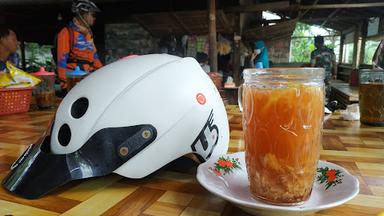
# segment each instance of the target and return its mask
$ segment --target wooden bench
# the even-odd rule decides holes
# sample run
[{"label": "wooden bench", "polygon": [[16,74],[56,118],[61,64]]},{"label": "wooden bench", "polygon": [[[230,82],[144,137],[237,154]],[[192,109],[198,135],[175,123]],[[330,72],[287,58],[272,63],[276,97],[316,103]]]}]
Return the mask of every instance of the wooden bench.
[{"label": "wooden bench", "polygon": [[340,103],[343,108],[346,108],[346,106],[354,103],[358,103],[359,101],[358,87],[356,86],[350,86],[349,83],[339,80],[334,80],[333,82],[332,80],[330,84],[331,88],[331,93],[330,100],[336,100]]}]

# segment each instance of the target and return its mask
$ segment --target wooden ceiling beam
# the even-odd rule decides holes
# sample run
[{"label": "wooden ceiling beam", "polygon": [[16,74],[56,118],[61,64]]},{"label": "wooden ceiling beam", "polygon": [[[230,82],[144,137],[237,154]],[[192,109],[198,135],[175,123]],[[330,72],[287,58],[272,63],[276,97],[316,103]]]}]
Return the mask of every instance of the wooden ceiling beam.
[{"label": "wooden ceiling beam", "polygon": [[233,29],[228,20],[224,12],[223,11],[219,11],[218,10],[217,15],[220,19],[226,32],[228,33],[232,33],[233,31]]},{"label": "wooden ceiling beam", "polygon": [[249,12],[272,11],[276,11],[299,10],[310,10],[331,9],[340,9],[363,8],[371,8],[384,7],[384,2],[361,3],[355,3],[333,4],[322,4],[302,5],[294,4],[296,5],[290,5],[288,1],[283,1],[279,2],[263,3],[258,4],[254,4],[232,7],[223,9],[227,12],[240,13]]},{"label": "wooden ceiling beam", "polygon": [[253,12],[267,11],[270,10],[272,11],[277,10],[284,10],[291,7],[289,1],[281,1],[279,2],[264,3],[254,4],[244,5],[240,6],[225,8],[225,12],[234,13]]},{"label": "wooden ceiling beam", "polygon": [[[370,17],[355,16],[353,17],[347,16],[343,17],[333,17],[327,20],[330,21],[346,21],[350,20],[354,21],[364,19],[366,19]],[[329,17],[317,17],[315,18],[303,18],[298,21],[309,22],[323,22]]]},{"label": "wooden ceiling beam", "polygon": [[144,22],[139,18],[135,16],[131,17],[148,32],[153,36],[157,35],[152,31],[151,30],[146,24],[145,22]]},{"label": "wooden ceiling beam", "polygon": [[[363,15],[359,14],[361,15],[347,16],[338,16],[336,17],[334,16],[330,18],[329,17],[328,15],[324,17],[316,17],[312,18],[310,17],[306,17],[299,19],[299,21],[307,23],[315,23],[321,25],[325,20],[329,20],[326,22],[338,22],[336,21],[344,22],[342,21],[350,23],[348,21],[352,22],[356,22],[362,20],[370,18],[373,15]],[[287,21],[287,19],[276,19],[268,20],[262,19],[264,20],[257,20],[253,22],[252,23],[252,24],[257,25],[274,23],[278,23]]]},{"label": "wooden ceiling beam", "polygon": [[[306,14],[312,9],[308,8],[310,9],[307,9],[303,12],[299,11],[298,19],[300,19],[306,15],[304,14]],[[318,5],[317,4],[319,0],[314,0],[313,4],[312,2],[312,6]]]},{"label": "wooden ceiling beam", "polygon": [[375,2],[373,3],[353,3],[335,4],[326,4],[308,5],[300,5],[299,9],[301,10],[312,9],[312,10],[319,9],[340,9],[357,8],[384,7],[384,2]]},{"label": "wooden ceiling beam", "polygon": [[263,24],[278,23],[283,22],[289,20],[287,19],[274,19],[268,20],[264,19],[262,20],[257,20],[252,22],[251,24],[256,24],[258,25]]},{"label": "wooden ceiling beam", "polygon": [[[340,8],[335,9],[330,15],[329,15],[327,19],[322,22],[321,26],[324,26],[327,22],[327,21],[333,17],[335,15],[342,9]],[[347,4],[352,0],[348,0],[343,3]]]},{"label": "wooden ceiling beam", "polygon": [[182,28],[182,29],[188,33],[190,36],[192,33],[192,32],[182,21],[175,13],[170,13],[171,15]]}]

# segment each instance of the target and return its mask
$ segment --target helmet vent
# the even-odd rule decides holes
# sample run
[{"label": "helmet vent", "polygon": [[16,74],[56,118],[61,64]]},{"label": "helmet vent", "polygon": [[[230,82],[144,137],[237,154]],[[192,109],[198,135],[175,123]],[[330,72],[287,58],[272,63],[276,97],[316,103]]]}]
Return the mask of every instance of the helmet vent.
[{"label": "helmet vent", "polygon": [[87,98],[83,97],[78,99],[73,103],[71,110],[71,114],[73,118],[78,119],[82,117],[86,112],[88,108],[89,104],[89,102]]},{"label": "helmet vent", "polygon": [[63,146],[67,146],[69,143],[71,139],[71,131],[69,126],[67,125],[69,124],[65,124],[63,125],[62,125],[59,131],[58,136],[59,143]]}]

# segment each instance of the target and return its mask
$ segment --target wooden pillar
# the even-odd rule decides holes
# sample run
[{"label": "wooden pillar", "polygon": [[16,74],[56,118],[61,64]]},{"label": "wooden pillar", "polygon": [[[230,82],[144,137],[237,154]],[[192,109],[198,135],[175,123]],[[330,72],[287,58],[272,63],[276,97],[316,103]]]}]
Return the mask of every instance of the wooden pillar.
[{"label": "wooden pillar", "polygon": [[234,42],[233,61],[233,76],[236,86],[240,85],[241,78],[240,76],[241,72],[240,57],[241,53],[240,52],[241,41],[240,22],[240,16],[238,13],[235,18],[235,26],[234,39],[233,37]]},{"label": "wooden pillar", "polygon": [[105,63],[105,33],[105,25],[103,21],[101,21],[97,20],[100,22],[100,25],[96,25],[98,26],[93,30],[95,30],[94,33],[95,36],[94,41],[95,42],[98,53],[99,59],[101,59],[102,62]]},{"label": "wooden pillar", "polygon": [[362,27],[362,23],[360,23],[356,26],[355,30],[354,39],[354,48],[353,55],[352,68],[354,69],[358,69],[360,65],[360,59],[362,47],[362,30],[361,32]]},{"label": "wooden pillar", "polygon": [[208,0],[209,16],[208,15],[209,21],[209,54],[210,64],[210,68],[212,72],[218,72],[218,67],[217,50],[216,31],[216,0]]},{"label": "wooden pillar", "polygon": [[338,62],[339,64],[343,63],[344,45],[345,37],[345,33],[344,35],[341,31],[340,40],[339,56]]},{"label": "wooden pillar", "polygon": [[368,20],[365,20],[362,25],[362,27],[360,31],[361,33],[362,40],[361,44],[360,61],[361,64],[364,64],[365,50],[366,41],[368,28]]},{"label": "wooden pillar", "polygon": [[21,58],[21,66],[24,71],[26,70],[26,61],[25,48],[25,44],[24,37],[22,37],[20,42]]},{"label": "wooden pillar", "polygon": [[384,32],[384,17],[380,17],[378,34],[383,34]]},{"label": "wooden pillar", "polygon": [[6,24],[5,18],[6,20],[5,11],[5,10],[2,6],[0,9],[0,24]]},{"label": "wooden pillar", "polygon": [[241,37],[235,33],[234,36],[234,42],[233,61],[233,75],[234,81],[237,86],[240,85],[241,79],[241,75],[240,77],[241,71],[240,58],[241,52],[240,54]]}]

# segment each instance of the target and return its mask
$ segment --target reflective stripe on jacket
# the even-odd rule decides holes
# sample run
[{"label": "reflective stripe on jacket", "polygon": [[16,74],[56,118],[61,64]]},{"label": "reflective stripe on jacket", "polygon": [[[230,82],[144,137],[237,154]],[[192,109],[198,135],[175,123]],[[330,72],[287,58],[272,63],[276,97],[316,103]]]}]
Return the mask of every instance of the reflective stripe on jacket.
[{"label": "reflective stripe on jacket", "polygon": [[[73,70],[77,65],[83,70],[90,72],[92,72],[99,68],[103,66],[97,54],[97,51],[91,34],[84,35],[74,23],[70,22],[69,26],[62,29],[59,33],[57,39],[57,67],[59,78],[61,82],[63,87],[65,88],[66,76],[66,72]],[[67,29],[71,27],[71,30]],[[74,34],[71,36],[70,34]]]}]

